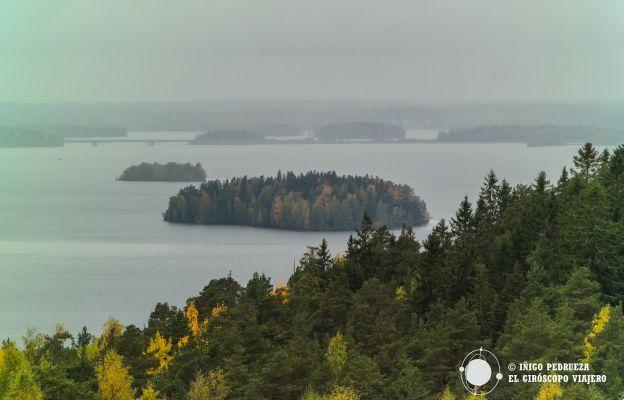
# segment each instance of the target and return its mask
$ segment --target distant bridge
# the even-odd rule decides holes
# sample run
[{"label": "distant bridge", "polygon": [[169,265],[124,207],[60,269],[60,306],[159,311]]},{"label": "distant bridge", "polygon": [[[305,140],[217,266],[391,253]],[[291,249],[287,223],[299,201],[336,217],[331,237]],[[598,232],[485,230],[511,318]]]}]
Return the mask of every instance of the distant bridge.
[{"label": "distant bridge", "polygon": [[87,138],[71,139],[66,138],[63,143],[89,143],[93,145],[93,146],[97,146],[102,143],[146,143],[150,145],[154,145],[157,143],[189,143],[193,140],[189,139],[91,139]]}]

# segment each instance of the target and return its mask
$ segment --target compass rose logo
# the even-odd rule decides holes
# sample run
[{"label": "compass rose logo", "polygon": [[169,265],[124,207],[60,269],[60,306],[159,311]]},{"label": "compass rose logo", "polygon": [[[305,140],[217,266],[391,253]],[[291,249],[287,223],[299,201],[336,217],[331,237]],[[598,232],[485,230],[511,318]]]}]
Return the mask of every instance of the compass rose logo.
[{"label": "compass rose logo", "polygon": [[[464,359],[459,369],[460,374],[463,385],[468,392],[475,396],[484,396],[492,392],[503,378],[499,361],[493,353],[481,347],[468,353]],[[494,371],[497,371],[492,380]]]}]

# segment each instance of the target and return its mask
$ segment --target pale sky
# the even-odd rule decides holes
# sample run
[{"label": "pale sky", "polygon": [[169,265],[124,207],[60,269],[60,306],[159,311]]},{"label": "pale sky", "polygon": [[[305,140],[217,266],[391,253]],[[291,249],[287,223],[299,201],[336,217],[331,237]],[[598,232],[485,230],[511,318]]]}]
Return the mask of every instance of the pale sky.
[{"label": "pale sky", "polygon": [[0,102],[190,101],[252,99],[389,100],[423,102],[564,101],[624,101],[624,1],[616,0],[199,0],[0,0]]}]

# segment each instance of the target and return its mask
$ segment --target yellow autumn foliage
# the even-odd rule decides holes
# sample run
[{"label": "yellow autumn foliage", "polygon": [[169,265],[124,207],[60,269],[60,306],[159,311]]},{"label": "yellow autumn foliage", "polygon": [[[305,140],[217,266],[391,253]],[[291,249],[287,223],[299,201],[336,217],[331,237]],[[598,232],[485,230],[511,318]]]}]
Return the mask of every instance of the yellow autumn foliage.
[{"label": "yellow autumn foliage", "polygon": [[221,302],[216,305],[216,306],[212,308],[211,312],[211,316],[213,317],[217,317],[226,311],[227,311],[227,305],[224,304],[226,303]]},{"label": "yellow autumn foliage", "polygon": [[346,261],[344,256],[340,253],[336,253],[335,258],[335,262],[338,267],[344,267]]},{"label": "yellow autumn foliage", "polygon": [[223,370],[218,369],[210,372],[208,375],[200,373],[196,376],[193,382],[191,382],[187,396],[188,400],[223,400],[228,396],[230,391],[225,382]]},{"label": "yellow autumn foliage", "polygon": [[95,369],[98,385],[98,394],[105,400],[134,400],[135,391],[132,387],[132,378],[123,364],[122,357],[112,350],[109,350],[104,357],[103,361],[97,365]]},{"label": "yellow autumn foliage", "polygon": [[85,350],[88,358],[92,360],[96,360],[103,356],[111,343],[116,338],[122,335],[125,327],[116,319],[109,315],[109,317],[103,326],[102,334],[99,338],[95,338],[92,343],[89,344]]},{"label": "yellow autumn foliage", "polygon": [[396,299],[401,301],[406,299],[407,295],[407,292],[404,286],[400,286],[396,288],[396,290],[395,295]]},{"label": "yellow autumn foliage", "polygon": [[187,307],[185,313],[185,318],[186,316],[188,326],[191,332],[194,337],[200,337],[202,333],[206,328],[208,324],[208,320],[204,319],[204,320],[200,322],[199,317],[199,313],[196,307],[194,302],[190,302]]},{"label": "yellow autumn foliage", "polygon": [[166,340],[157,330],[154,338],[150,340],[147,348],[144,354],[157,360],[158,361],[158,365],[147,370],[147,375],[155,375],[167,370],[174,357],[172,353],[172,342],[170,338]]},{"label": "yellow autumn foliage", "polygon": [[353,388],[347,387],[335,387],[327,398],[327,400],[358,400],[361,398],[358,394]]},{"label": "yellow autumn foliage", "polygon": [[177,345],[177,346],[179,350],[186,346],[187,345],[189,341],[189,337],[187,336],[185,336],[178,340]]},{"label": "yellow autumn foliage", "polygon": [[36,381],[29,362],[24,353],[19,350],[12,345],[9,345],[4,348],[0,348],[0,399],[13,400],[43,400],[43,394]]},{"label": "yellow autumn foliage", "polygon": [[535,398],[535,400],[557,400],[561,399],[562,393],[562,389],[559,383],[552,383],[546,382],[541,385],[539,392]]},{"label": "yellow autumn foliage", "polygon": [[446,388],[441,395],[440,400],[455,400],[456,398],[449,389],[450,388]]},{"label": "yellow autumn foliage", "polygon": [[582,361],[587,363],[591,361],[591,357],[594,351],[594,347],[592,343],[593,339],[604,330],[611,317],[612,309],[608,305],[604,307],[597,313],[592,322],[592,327],[589,333],[584,340],[584,358]]},{"label": "yellow autumn foliage", "polygon": [[142,393],[138,400],[159,400],[159,397],[160,393],[154,389],[151,383],[149,383],[142,391]]},{"label": "yellow autumn foliage", "polygon": [[326,358],[333,376],[337,378],[341,375],[345,365],[346,365],[348,353],[347,352],[347,345],[340,331],[339,331],[330,340],[326,354]]}]

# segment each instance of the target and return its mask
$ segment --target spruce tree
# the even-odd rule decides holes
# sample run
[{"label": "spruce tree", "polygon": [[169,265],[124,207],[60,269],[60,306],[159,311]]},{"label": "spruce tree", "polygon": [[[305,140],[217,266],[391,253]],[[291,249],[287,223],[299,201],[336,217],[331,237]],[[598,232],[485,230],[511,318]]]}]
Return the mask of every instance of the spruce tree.
[{"label": "spruce tree", "polygon": [[599,159],[597,151],[591,143],[587,142],[580,150],[579,148],[578,154],[573,158],[574,166],[579,170],[578,173],[582,175],[586,179],[590,179],[596,171],[600,160]]}]

